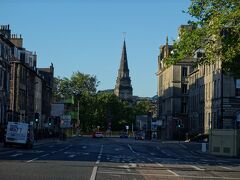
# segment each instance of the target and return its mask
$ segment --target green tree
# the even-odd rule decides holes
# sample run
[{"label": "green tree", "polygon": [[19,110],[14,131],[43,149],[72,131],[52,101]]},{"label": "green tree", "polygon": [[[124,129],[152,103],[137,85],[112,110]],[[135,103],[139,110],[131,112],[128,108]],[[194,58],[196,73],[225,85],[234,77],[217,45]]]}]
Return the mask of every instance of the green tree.
[{"label": "green tree", "polygon": [[150,102],[145,100],[146,101],[141,101],[138,103],[137,104],[135,107],[135,114],[138,115],[147,115],[148,113],[151,109],[151,103]]},{"label": "green tree", "polygon": [[240,53],[240,0],[192,0],[191,4],[187,12],[189,14],[193,17],[194,21],[189,21],[189,25],[192,25],[193,29],[189,30],[183,29],[181,33],[180,40],[174,42],[174,50],[168,59],[168,64],[173,64],[181,60],[186,57],[192,57],[196,51],[200,49],[204,50],[205,55],[197,62],[202,64],[209,63],[213,63],[219,60],[222,61],[222,67],[225,72],[232,71],[239,74],[240,70],[236,64],[239,65]]},{"label": "green tree", "polygon": [[[75,112],[76,115],[78,111],[78,104],[79,106],[79,117],[81,124],[81,128],[86,131],[91,131],[89,130],[93,127],[94,121],[94,111],[95,105],[94,107],[95,101],[94,96],[96,93],[96,89],[99,83],[99,82],[96,77],[88,74],[84,74],[77,71],[78,72],[74,72],[70,78],[65,77],[63,78],[58,77],[54,79],[54,88],[53,95],[55,100],[59,102],[65,101],[71,99],[73,104],[68,104],[69,108],[68,106],[69,111]],[[76,118],[75,121],[79,118]]]}]

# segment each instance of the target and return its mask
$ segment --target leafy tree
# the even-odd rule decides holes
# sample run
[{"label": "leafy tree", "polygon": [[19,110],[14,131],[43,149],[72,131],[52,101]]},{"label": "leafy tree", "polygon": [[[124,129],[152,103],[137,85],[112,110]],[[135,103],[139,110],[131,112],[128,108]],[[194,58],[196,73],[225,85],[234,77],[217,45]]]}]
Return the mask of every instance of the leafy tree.
[{"label": "leafy tree", "polygon": [[205,56],[199,59],[198,63],[213,63],[219,60],[222,61],[222,67],[225,72],[232,71],[239,74],[240,70],[236,64],[239,65],[240,55],[240,0],[192,0],[191,4],[187,12],[189,14],[194,18],[194,21],[189,21],[189,25],[193,27],[191,30],[187,29],[183,29],[180,34],[180,40],[174,42],[174,50],[168,59],[168,64],[173,64],[181,60],[186,57],[192,57],[196,51],[200,49],[204,50]]},{"label": "leafy tree", "polygon": [[138,103],[137,104],[135,107],[135,114],[138,115],[144,115],[148,114],[148,113],[151,109],[151,103],[150,102],[145,100],[146,101],[141,101]]}]

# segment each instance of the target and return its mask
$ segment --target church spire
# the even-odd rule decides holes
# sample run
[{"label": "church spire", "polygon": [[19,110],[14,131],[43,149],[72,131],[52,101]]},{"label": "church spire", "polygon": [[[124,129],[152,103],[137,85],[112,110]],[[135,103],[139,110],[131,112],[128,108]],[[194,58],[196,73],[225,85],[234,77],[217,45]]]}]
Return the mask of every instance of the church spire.
[{"label": "church spire", "polygon": [[128,100],[132,98],[132,91],[131,80],[129,74],[128,64],[127,57],[126,46],[125,37],[124,39],[122,51],[120,66],[118,71],[118,75],[114,92],[120,99],[124,100]]},{"label": "church spire", "polygon": [[123,72],[129,71],[128,66],[127,58],[126,45],[125,38],[124,41],[122,51],[121,62],[120,66],[120,70]]}]

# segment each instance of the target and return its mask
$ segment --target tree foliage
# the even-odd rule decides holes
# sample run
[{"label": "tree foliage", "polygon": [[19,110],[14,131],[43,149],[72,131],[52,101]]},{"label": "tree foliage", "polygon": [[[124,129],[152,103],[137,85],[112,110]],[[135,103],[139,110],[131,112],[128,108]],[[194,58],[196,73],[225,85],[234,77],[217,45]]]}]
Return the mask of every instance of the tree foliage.
[{"label": "tree foliage", "polygon": [[70,78],[65,77],[63,78],[58,77],[54,79],[54,84],[55,88],[54,93],[54,97],[58,100],[63,99],[67,99],[73,97],[76,99],[77,99],[84,95],[85,94],[94,94],[96,93],[96,89],[99,83],[99,82],[96,77],[88,74],[84,74],[77,71],[78,72],[74,72]]},{"label": "tree foliage", "polygon": [[236,64],[239,65],[240,57],[240,0],[192,0],[191,4],[187,12],[189,14],[193,17],[194,21],[189,21],[189,25],[193,27],[191,30],[187,29],[183,29],[180,35],[180,39],[174,42],[174,51],[168,59],[168,63],[171,64],[175,63],[181,60],[186,57],[192,57],[196,51],[200,49],[204,50],[205,56],[199,59],[198,63],[213,63],[219,60],[222,61],[222,66],[224,71],[233,71],[236,73],[240,73],[240,71]]},{"label": "tree foliage", "polygon": [[123,130],[125,127],[125,125],[130,125],[134,123],[136,112],[140,113],[145,112],[144,107],[139,105],[136,111],[136,107],[130,105],[126,102],[121,102],[116,95],[109,93],[96,93],[96,89],[98,84],[97,78],[94,76],[88,75],[78,72],[72,74],[71,78],[59,78],[61,77],[55,78],[55,82],[54,95],[56,101],[61,102],[70,102],[63,100],[72,99],[71,103],[67,103],[67,111],[76,112],[73,114],[77,114],[76,118],[71,118],[77,125],[78,113],[79,112],[80,127],[83,131],[90,132],[94,129],[96,129],[99,125],[101,130],[108,130],[110,121],[112,130]]}]

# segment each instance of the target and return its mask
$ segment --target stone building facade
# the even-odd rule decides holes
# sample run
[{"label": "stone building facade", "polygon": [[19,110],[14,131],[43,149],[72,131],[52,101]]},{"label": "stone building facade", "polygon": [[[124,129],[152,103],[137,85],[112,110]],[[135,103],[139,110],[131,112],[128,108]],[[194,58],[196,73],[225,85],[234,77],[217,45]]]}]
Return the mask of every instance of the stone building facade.
[{"label": "stone building facade", "polygon": [[[8,59],[9,69],[8,68],[9,75],[9,79],[7,74],[3,80],[6,85],[7,83],[6,88],[9,87],[8,90],[9,93],[5,99],[9,99],[9,101],[4,102],[3,105],[8,107],[4,109],[5,117],[4,123],[6,124],[7,121],[18,121],[22,122],[33,123],[36,127],[39,123],[43,124],[44,121],[47,121],[50,116],[51,108],[52,91],[53,81],[53,77],[54,69],[52,63],[50,68],[37,69],[37,55],[31,51],[29,51],[23,47],[23,39],[21,35],[11,34],[11,30],[9,29],[9,25],[6,26],[0,26],[0,34],[1,38],[0,42],[1,48],[1,55],[3,44],[2,39],[5,38],[3,42],[8,42],[9,46],[4,46],[4,51],[9,53]],[[35,122],[36,114],[37,112],[40,122]]]},{"label": "stone building facade", "polygon": [[[167,37],[166,44],[160,47],[160,54],[158,57],[158,70],[157,74],[158,80],[158,86],[159,108],[158,106],[159,112],[159,118],[162,122],[162,139],[176,139],[180,137],[185,136],[185,134],[188,130],[188,111],[187,107],[188,99],[188,82],[187,77],[192,67],[193,63],[193,59],[189,58],[184,59],[180,62],[174,65],[167,66],[165,60],[171,52],[173,47],[170,45],[168,45],[168,39]],[[179,124],[181,124],[181,130],[180,132],[177,126]]]},{"label": "stone building facade", "polygon": [[129,74],[128,63],[127,59],[126,44],[124,39],[124,42],[122,50],[122,54],[121,58],[120,67],[118,71],[118,76],[116,82],[115,88],[114,90],[114,94],[120,98],[121,100],[125,100],[130,101],[132,100],[133,89],[131,84],[131,80]]},{"label": "stone building facade", "polygon": [[2,137],[3,133],[3,129],[6,124],[7,120],[7,114],[9,107],[9,90],[10,86],[9,82],[10,72],[10,63],[11,53],[11,49],[14,45],[9,41],[8,36],[2,33],[1,32],[4,31],[10,33],[10,30],[8,25],[4,26],[0,26],[0,136]]},{"label": "stone building facade", "polygon": [[207,65],[203,65],[199,66],[192,71],[189,75],[189,119],[191,130],[195,132],[208,134],[210,129],[217,129],[221,128],[226,129],[230,129],[237,128],[238,124],[240,120],[239,113],[240,115],[240,84],[238,84],[240,80],[236,78],[233,74],[227,73],[222,73],[221,66],[221,61],[217,61],[216,63]]},{"label": "stone building facade", "polygon": [[[200,49],[196,51],[195,56],[191,58],[186,58],[174,65],[166,66],[165,60],[171,52],[172,46],[168,45],[168,40],[166,45],[160,47],[160,54],[158,57],[158,70],[157,74],[158,78],[158,95],[159,99],[158,108],[158,114],[159,118],[162,122],[162,139],[176,139],[180,131],[180,136],[184,137],[186,133],[190,136],[200,134],[209,134],[211,129],[233,129],[240,128],[240,79],[232,73],[223,73],[221,61],[217,61],[212,64],[197,65],[197,61],[204,56],[204,52]],[[192,27],[184,25],[179,28],[179,36],[181,39],[181,29],[185,28],[191,31]],[[180,121],[182,126],[181,129],[176,128]]]}]

